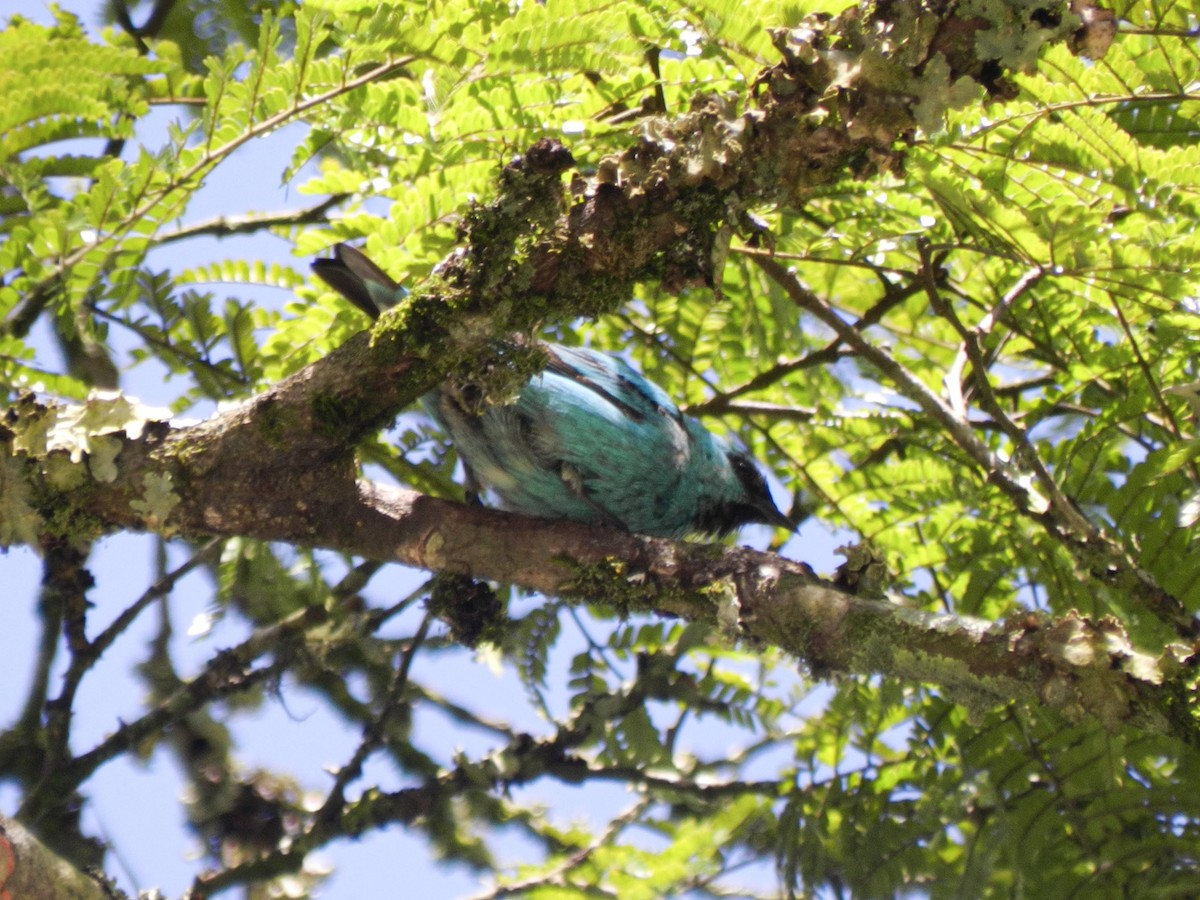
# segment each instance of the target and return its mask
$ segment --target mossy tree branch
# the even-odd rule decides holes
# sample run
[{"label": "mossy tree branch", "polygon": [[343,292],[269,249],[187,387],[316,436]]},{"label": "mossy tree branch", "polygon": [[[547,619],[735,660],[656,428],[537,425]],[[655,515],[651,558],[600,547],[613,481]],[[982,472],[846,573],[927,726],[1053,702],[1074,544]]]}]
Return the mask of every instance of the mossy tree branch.
[{"label": "mossy tree branch", "polygon": [[[898,603],[853,596],[839,585],[818,579],[806,565],[740,548],[714,549],[467,506],[357,480],[351,466],[300,469],[270,483],[248,480],[230,467],[211,467],[190,452],[189,429],[159,423],[122,442],[115,476],[108,482],[89,477],[86,489],[75,488],[75,515],[89,517],[96,529],[161,530],[286,542],[517,585],[539,592],[609,605],[624,611],[651,611],[726,627],[731,636],[782,647],[819,673],[877,674],[940,686],[973,703],[995,705],[1015,699],[1048,705],[1073,716],[1093,715],[1110,727],[1128,723],[1198,743],[1191,654],[1186,648],[1170,648],[1158,659],[1136,652],[1116,621],[1095,622],[1073,615],[1049,622],[1034,616],[993,624],[914,611]],[[23,416],[9,418],[15,441],[45,431],[50,409],[28,405]],[[187,485],[154,504],[147,485]],[[23,463],[33,481],[48,461],[28,457]],[[64,451],[52,451],[56,468],[67,464]]]}]

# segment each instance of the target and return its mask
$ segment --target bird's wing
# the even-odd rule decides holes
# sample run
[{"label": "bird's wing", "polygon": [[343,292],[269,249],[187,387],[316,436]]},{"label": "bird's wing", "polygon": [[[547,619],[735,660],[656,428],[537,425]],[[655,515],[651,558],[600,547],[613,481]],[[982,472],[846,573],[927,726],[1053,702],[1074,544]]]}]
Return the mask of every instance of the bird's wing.
[{"label": "bird's wing", "polygon": [[679,500],[679,487],[691,447],[681,414],[663,391],[620,360],[590,351],[552,347],[550,364],[523,389],[515,407],[527,430],[528,441],[543,466],[556,470],[573,494],[632,530],[649,530],[660,518],[672,515],[671,505]]},{"label": "bird's wing", "polygon": [[561,376],[591,391],[625,413],[630,419],[640,422],[656,415],[674,419],[682,428],[683,416],[666,393],[619,358],[585,349],[546,345],[549,358],[545,371]]}]

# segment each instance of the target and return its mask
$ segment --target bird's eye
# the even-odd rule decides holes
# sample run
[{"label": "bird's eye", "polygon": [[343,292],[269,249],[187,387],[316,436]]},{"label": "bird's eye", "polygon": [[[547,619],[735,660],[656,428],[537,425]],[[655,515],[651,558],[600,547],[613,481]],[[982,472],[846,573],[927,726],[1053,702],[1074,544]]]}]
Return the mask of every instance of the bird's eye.
[{"label": "bird's eye", "polygon": [[765,488],[765,480],[753,462],[741,453],[730,453],[729,458],[731,466],[742,485],[749,491],[753,492],[757,488],[761,487]]}]

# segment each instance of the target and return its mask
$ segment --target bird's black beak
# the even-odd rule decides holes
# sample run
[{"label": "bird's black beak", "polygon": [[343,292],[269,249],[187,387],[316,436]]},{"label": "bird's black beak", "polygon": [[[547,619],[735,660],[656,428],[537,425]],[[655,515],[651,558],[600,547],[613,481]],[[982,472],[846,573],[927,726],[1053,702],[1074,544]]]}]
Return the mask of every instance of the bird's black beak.
[{"label": "bird's black beak", "polygon": [[791,520],[776,507],[770,496],[755,504],[755,509],[758,514],[758,521],[773,527],[782,528],[795,532],[795,526]]}]

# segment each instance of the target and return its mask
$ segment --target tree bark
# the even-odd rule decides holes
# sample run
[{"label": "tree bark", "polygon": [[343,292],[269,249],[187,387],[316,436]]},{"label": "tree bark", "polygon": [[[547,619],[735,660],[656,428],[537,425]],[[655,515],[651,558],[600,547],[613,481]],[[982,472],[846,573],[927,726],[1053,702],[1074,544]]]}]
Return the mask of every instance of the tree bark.
[{"label": "tree bark", "polygon": [[14,820],[0,814],[0,900],[109,900],[121,896],[110,886],[102,875],[82,872],[51,852],[27,830]]}]

